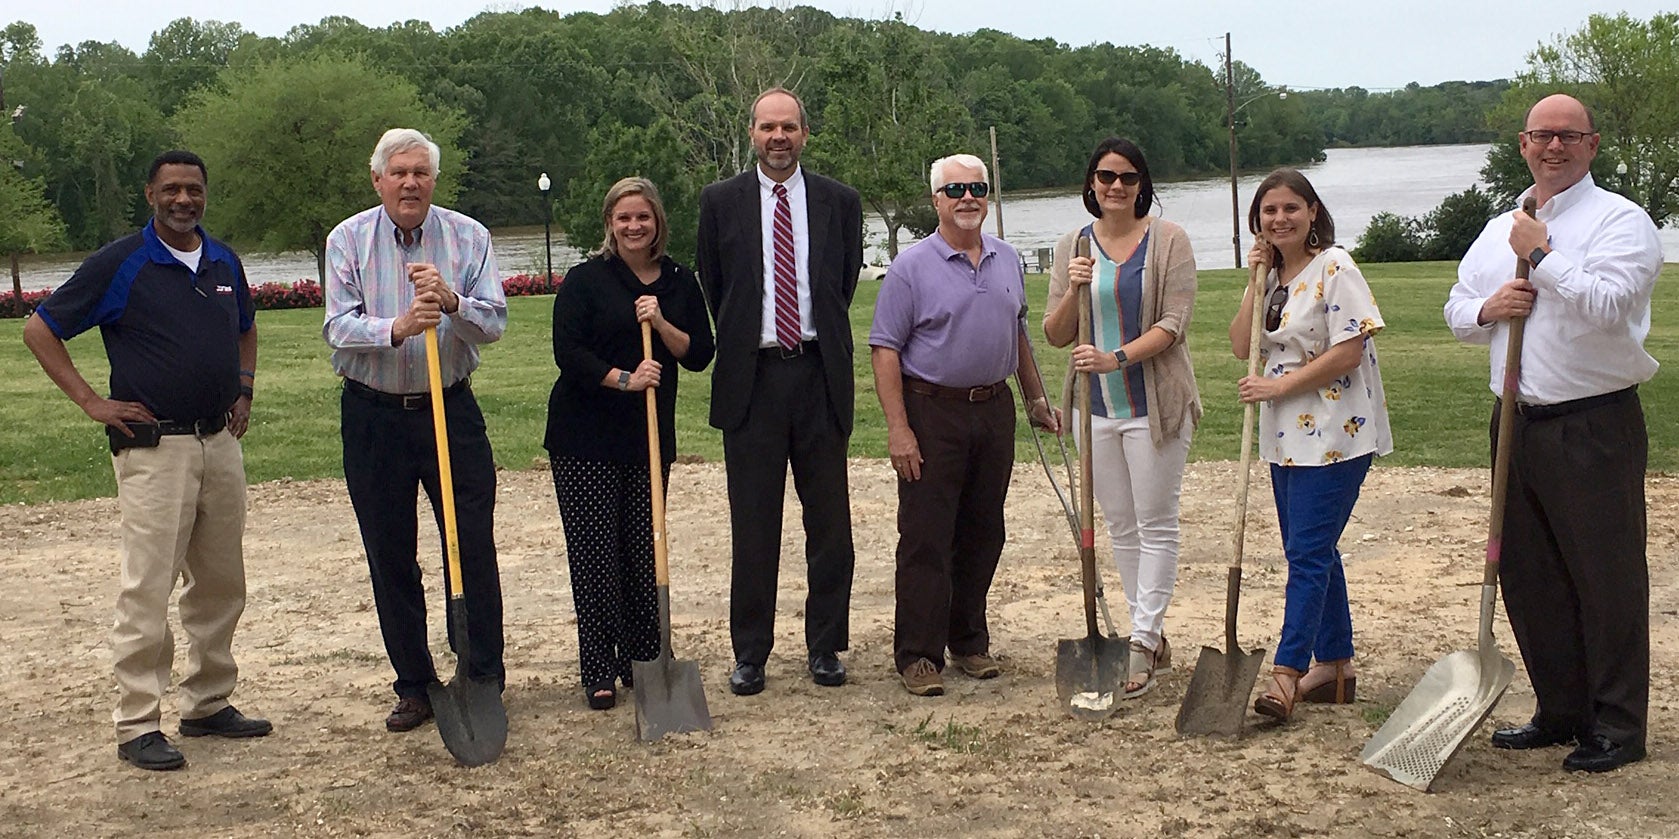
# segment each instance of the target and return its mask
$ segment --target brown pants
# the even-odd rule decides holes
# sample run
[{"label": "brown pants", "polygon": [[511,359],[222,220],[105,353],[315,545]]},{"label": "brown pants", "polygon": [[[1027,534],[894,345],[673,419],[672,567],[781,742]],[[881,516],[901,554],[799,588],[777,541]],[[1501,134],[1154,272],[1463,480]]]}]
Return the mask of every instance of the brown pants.
[{"label": "brown pants", "polygon": [[989,653],[986,600],[1004,542],[1004,507],[1013,464],[1015,417],[1013,396],[1005,386],[986,402],[972,402],[904,392],[906,414],[923,458],[920,481],[899,481],[898,544],[896,555],[895,666],[901,672],[922,657],[942,670],[947,647],[955,655]]},{"label": "brown pants", "polygon": [[175,642],[168,621],[168,602],[177,576],[184,580],[179,600],[180,623],[189,640],[188,657],[180,685],[179,708],[182,718],[197,719],[226,708],[238,674],[231,650],[232,635],[246,602],[242,550],[246,487],[240,442],[225,430],[201,440],[191,435],[165,435],[157,448],[128,448],[113,456],[122,521],[121,590],[117,599],[111,640],[119,700],[113,715],[118,743],[160,729],[161,700],[170,680]]}]

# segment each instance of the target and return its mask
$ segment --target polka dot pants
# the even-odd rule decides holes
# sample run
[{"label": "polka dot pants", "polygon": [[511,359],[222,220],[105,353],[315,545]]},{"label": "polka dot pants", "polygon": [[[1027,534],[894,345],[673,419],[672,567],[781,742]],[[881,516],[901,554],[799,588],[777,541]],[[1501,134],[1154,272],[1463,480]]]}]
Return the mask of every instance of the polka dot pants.
[{"label": "polka dot pants", "polygon": [[578,628],[580,677],[585,688],[611,683],[615,678],[630,681],[632,660],[651,661],[657,657],[659,641],[648,471],[645,466],[551,456],[550,464],[564,531]]}]

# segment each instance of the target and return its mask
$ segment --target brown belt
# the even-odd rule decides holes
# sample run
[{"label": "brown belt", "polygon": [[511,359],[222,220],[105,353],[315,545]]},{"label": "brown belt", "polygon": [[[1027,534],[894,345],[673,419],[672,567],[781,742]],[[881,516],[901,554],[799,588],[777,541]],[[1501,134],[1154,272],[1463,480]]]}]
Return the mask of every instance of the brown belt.
[{"label": "brown belt", "polygon": [[910,392],[931,397],[960,400],[970,402],[984,402],[1006,391],[1006,382],[999,382],[992,384],[965,388],[949,387],[905,376],[904,381],[904,388]]}]

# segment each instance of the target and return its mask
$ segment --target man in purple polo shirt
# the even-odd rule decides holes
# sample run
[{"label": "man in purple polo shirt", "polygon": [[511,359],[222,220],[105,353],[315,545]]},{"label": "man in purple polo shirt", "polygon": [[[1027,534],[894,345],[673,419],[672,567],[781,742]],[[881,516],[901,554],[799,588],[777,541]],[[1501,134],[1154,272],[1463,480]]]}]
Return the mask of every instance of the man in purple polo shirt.
[{"label": "man in purple polo shirt", "polygon": [[1012,246],[981,231],[987,213],[988,175],[982,160],[962,153],[933,162],[930,173],[931,196],[940,221],[936,233],[901,253],[884,277],[869,338],[876,390],[885,415],[892,466],[899,477],[899,497],[894,656],[907,691],[919,696],[942,695],[946,648],[959,669],[972,678],[995,678],[1001,671],[990,653],[985,600],[1005,540],[1003,510],[1012,468],[1015,424],[1014,401],[1005,379],[1018,370],[1029,404],[1030,421],[1057,432],[1060,418],[1049,405],[1029,357],[1022,321],[1026,309],[1021,262]]}]

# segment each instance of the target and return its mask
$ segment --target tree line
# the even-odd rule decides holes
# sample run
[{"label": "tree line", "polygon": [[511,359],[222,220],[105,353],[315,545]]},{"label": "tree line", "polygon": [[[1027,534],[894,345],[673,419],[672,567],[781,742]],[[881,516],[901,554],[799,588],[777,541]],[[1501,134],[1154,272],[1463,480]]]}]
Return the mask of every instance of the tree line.
[{"label": "tree line", "polygon": [[[665,193],[678,258],[691,252],[698,189],[752,163],[745,127],[749,102],[761,89],[780,84],[801,92],[815,131],[806,154],[811,166],[855,185],[895,239],[925,205],[925,166],[932,158],[961,149],[985,155],[995,126],[1006,190],[1076,185],[1091,144],[1109,132],[1131,136],[1145,149],[1157,179],[1223,172],[1228,164],[1223,73],[1163,48],[1102,43],[1079,47],[985,29],[959,35],[920,30],[901,21],[842,18],[811,8],[695,8],[651,2],[605,13],[489,12],[442,31],[415,20],[375,29],[341,16],[295,27],[280,38],[254,35],[236,23],[177,19],[156,32],[139,55],[117,43],[82,42],[46,55],[34,27],[19,20],[0,30],[0,105],[14,118],[0,126],[0,154],[18,165],[0,168],[0,248],[8,252],[97,247],[142,223],[148,213],[137,187],[153,154],[169,146],[191,146],[211,165],[210,225],[237,243],[271,250],[320,249],[336,221],[374,201],[364,168],[372,142],[384,128],[401,123],[426,130],[446,149],[438,198],[494,226],[555,220],[579,246],[600,239],[600,198],[614,179],[634,172],[652,178]],[[1252,169],[1321,160],[1325,146],[1486,140],[1500,83],[1460,83],[1376,93],[1354,88],[1277,96],[1256,70],[1236,62],[1240,167]],[[543,171],[552,179],[551,205],[535,186]]]}]

